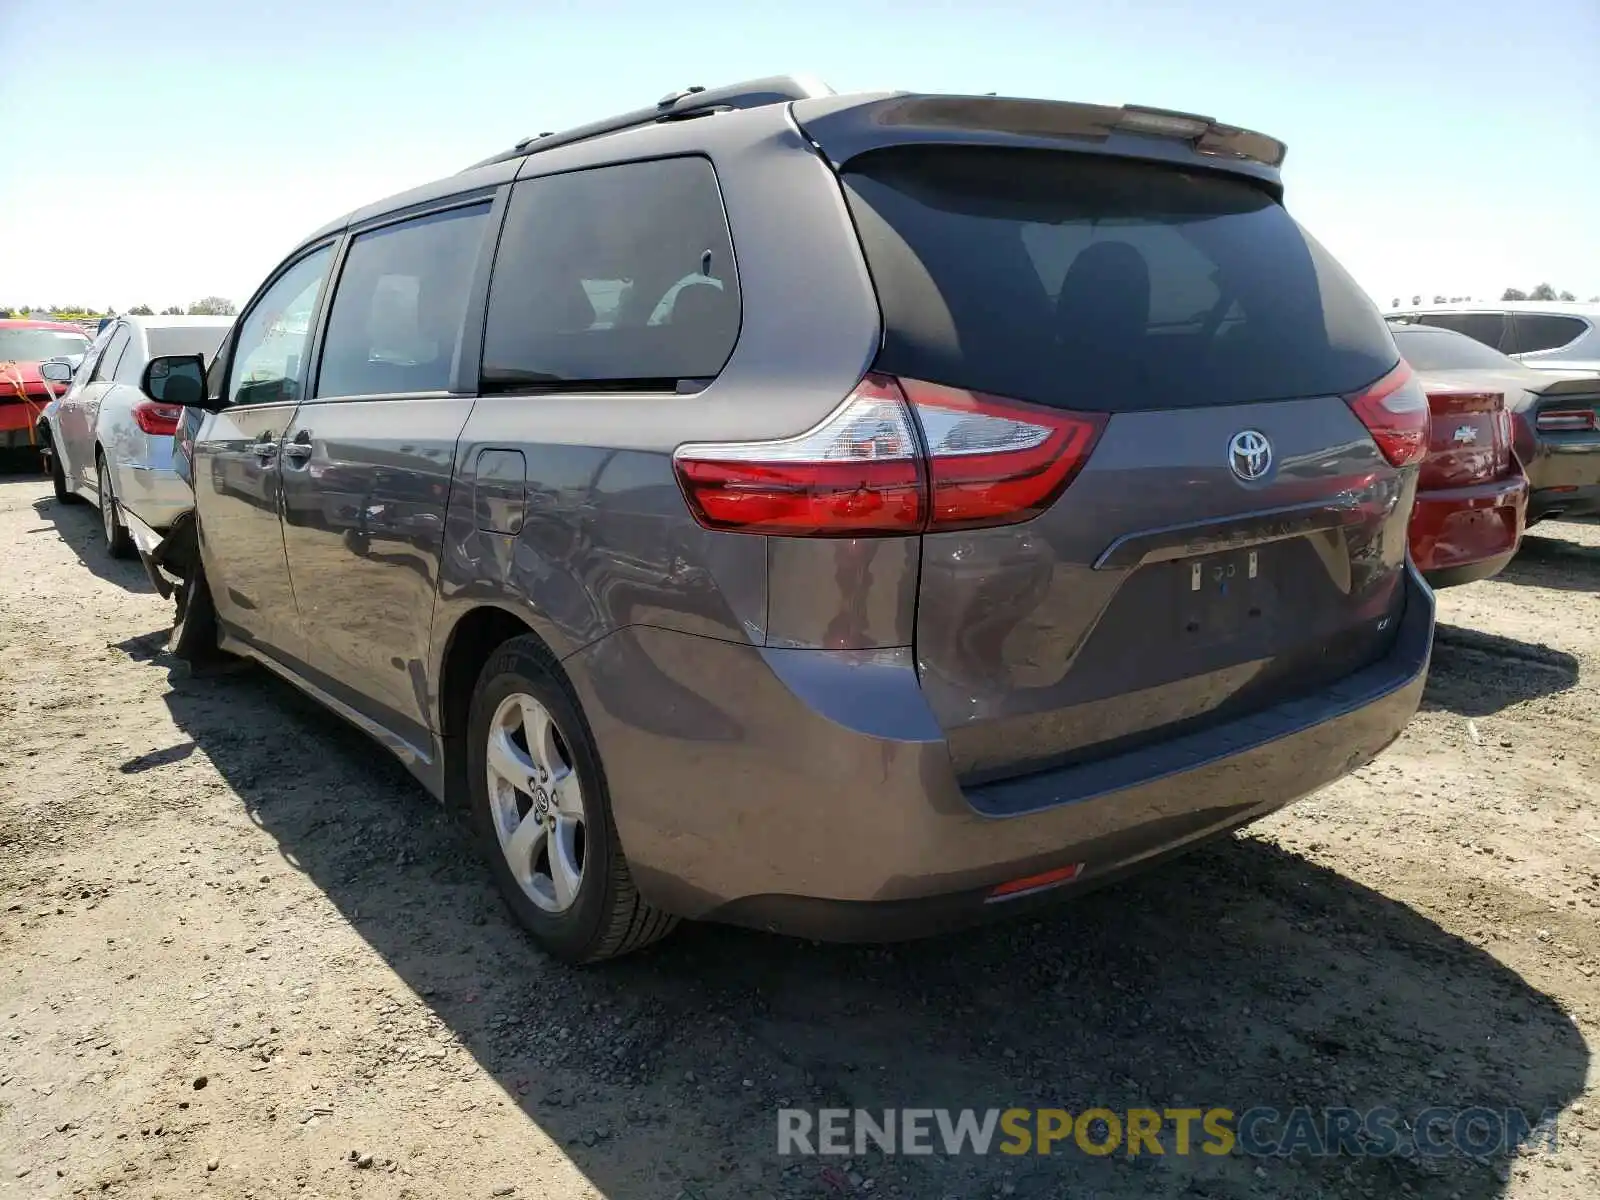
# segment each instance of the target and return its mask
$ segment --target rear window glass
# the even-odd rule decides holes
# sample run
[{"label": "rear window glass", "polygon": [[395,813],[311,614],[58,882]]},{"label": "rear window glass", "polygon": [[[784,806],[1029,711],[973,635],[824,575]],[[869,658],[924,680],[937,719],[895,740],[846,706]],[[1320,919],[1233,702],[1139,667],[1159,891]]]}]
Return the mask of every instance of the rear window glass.
[{"label": "rear window glass", "polygon": [[446,390],[450,385],[474,271],[484,237],[490,207],[486,204],[432,214],[358,235],[350,244],[330,308],[316,394],[321,397],[399,394]]},{"label": "rear window glass", "polygon": [[1506,323],[1502,314],[1477,312],[1451,312],[1447,313],[1422,313],[1416,318],[1419,323],[1451,330],[1462,334],[1492,348],[1500,348],[1505,335]]},{"label": "rear window glass", "polygon": [[1517,313],[1512,318],[1512,353],[1527,353],[1564,347],[1578,338],[1587,330],[1584,320],[1574,317]]},{"label": "rear window glass", "polygon": [[901,148],[867,154],[848,165],[843,177],[886,321],[878,367],[884,371],[1060,407],[1126,411],[1237,403],[1354,391],[1387,372],[1398,357],[1384,321],[1360,289],[1272,198],[1248,183],[1161,166],[1082,155],[965,148]]},{"label": "rear window glass", "polygon": [[482,367],[483,384],[493,389],[580,389],[591,386],[672,390],[679,380],[713,378],[723,369],[738,336],[741,312],[731,239],[714,170],[706,159],[687,157],[623,164],[525,180],[513,187],[499,244],[488,301]]},{"label": "rear window glass", "polygon": [[228,329],[226,325],[211,326],[146,328],[146,338],[151,356],[199,354],[210,362]]},{"label": "rear window glass", "polygon": [[1447,330],[1422,327],[1402,327],[1393,329],[1393,335],[1403,358],[1416,370],[1427,371],[1466,369],[1516,369],[1519,365],[1501,353],[1470,338]]}]

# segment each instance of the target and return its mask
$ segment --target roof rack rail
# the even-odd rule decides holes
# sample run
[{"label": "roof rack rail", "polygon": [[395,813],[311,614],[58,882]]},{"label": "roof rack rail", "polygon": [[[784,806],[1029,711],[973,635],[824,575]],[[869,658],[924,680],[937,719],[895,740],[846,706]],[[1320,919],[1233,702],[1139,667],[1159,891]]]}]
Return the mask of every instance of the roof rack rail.
[{"label": "roof rack rail", "polygon": [[654,123],[704,115],[712,112],[755,108],[835,94],[826,84],[809,77],[772,76],[710,89],[696,86],[668,94],[654,105],[557,132],[546,132],[523,139],[511,149],[471,165],[468,170]]}]

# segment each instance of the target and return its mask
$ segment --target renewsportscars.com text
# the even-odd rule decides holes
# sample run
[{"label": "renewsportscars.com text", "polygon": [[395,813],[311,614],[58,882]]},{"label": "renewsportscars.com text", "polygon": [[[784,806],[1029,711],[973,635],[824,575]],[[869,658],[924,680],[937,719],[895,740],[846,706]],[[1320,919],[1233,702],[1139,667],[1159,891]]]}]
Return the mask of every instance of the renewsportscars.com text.
[{"label": "renewsportscars.com text", "polygon": [[1200,1155],[1398,1157],[1483,1157],[1509,1154],[1530,1143],[1542,1143],[1550,1153],[1557,1149],[1556,1113],[1551,1109],[1532,1121],[1521,1109],[1434,1106],[1405,1114],[1394,1108],[1252,1108],[1241,1111],[1219,1107],[1132,1108],[1121,1111],[1097,1106],[1077,1112],[1056,1108],[964,1109],[779,1109],[777,1116],[777,1150],[780,1155],[861,1155],[873,1150],[886,1154],[1009,1155],[1080,1153],[1091,1156]]}]

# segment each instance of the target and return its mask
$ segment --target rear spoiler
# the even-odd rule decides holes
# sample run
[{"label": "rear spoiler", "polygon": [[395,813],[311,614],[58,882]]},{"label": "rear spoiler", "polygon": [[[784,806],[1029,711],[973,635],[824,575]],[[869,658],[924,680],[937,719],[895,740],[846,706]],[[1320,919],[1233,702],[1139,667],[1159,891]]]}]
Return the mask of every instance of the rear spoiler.
[{"label": "rear spoiler", "polygon": [[1577,396],[1593,396],[1600,397],[1600,375],[1579,378],[1557,379],[1537,387],[1531,386],[1527,389],[1542,398]]},{"label": "rear spoiler", "polygon": [[893,93],[815,98],[793,103],[793,118],[836,168],[865,151],[892,145],[937,143],[1059,149],[1076,142],[1115,155],[1184,163],[1245,174],[1267,183],[1281,194],[1279,170],[1286,154],[1285,143],[1260,133],[1224,124],[1202,115],[1132,105],[1117,107],[1042,100],[993,97]]}]

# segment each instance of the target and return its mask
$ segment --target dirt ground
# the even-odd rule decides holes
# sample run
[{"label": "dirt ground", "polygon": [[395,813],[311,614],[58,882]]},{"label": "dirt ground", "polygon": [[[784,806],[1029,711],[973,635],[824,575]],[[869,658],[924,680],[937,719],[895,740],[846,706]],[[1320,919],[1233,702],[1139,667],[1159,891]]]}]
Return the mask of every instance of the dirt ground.
[{"label": "dirt ground", "polygon": [[[648,953],[585,972],[551,965],[515,930],[456,825],[378,749],[259,669],[195,679],[163,652],[170,612],[133,565],[104,557],[92,508],[56,506],[39,477],[0,477],[0,1196],[593,1197],[701,1200],[765,1197],[1595,1197],[1600,1189],[1600,722],[1600,523],[1547,523],[1502,578],[1446,592],[1425,709],[1380,761],[1239,837],[1033,920],[889,948],[820,946],[716,927],[688,927]],[[1279,1107],[1299,1104],[1422,1111],[1432,1105],[1559,1110],[1557,1142],[1479,1158],[1112,1156],[779,1158],[777,1107]]]}]

